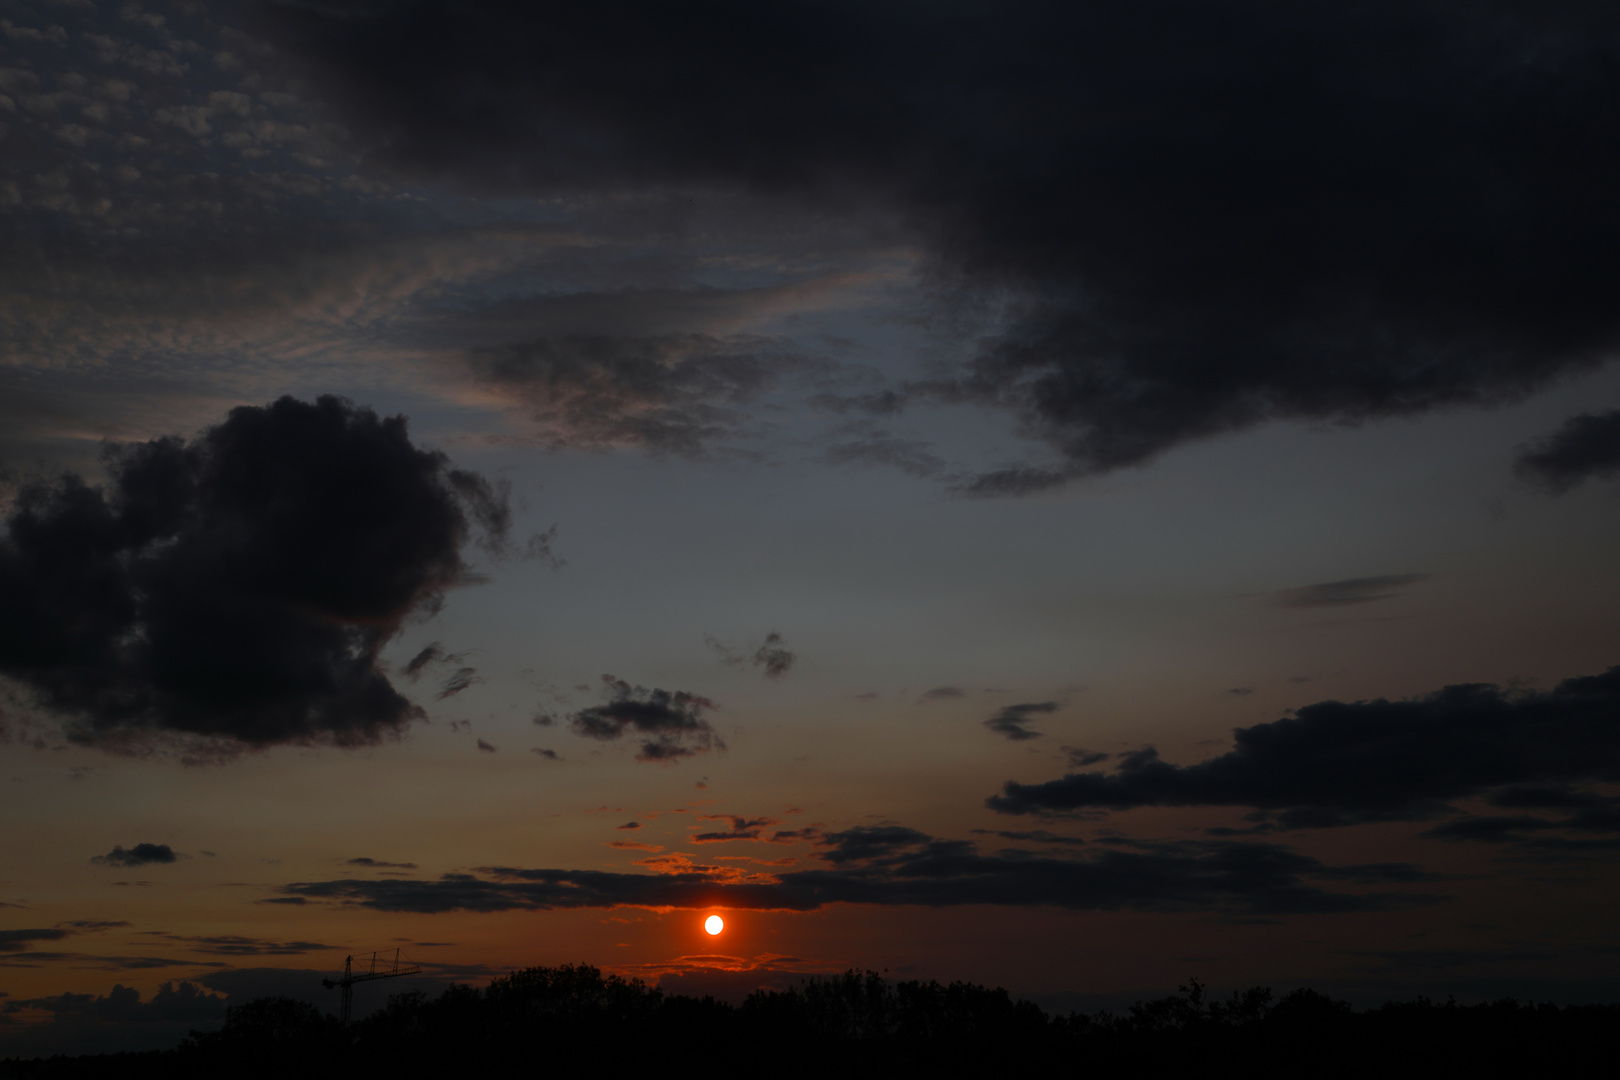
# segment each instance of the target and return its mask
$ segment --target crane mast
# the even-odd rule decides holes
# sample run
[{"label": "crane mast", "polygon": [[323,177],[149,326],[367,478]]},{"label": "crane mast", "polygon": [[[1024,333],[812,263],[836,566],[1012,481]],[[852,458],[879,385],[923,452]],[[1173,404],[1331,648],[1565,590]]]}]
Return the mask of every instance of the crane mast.
[{"label": "crane mast", "polygon": [[344,1027],[349,1026],[352,1009],[353,987],[356,983],[402,976],[421,972],[421,968],[408,958],[402,956],[400,950],[394,949],[391,961],[384,953],[374,952],[357,966],[353,955],[346,957],[343,975],[337,979],[322,979],[322,985],[326,988],[342,988],[341,1021]]}]

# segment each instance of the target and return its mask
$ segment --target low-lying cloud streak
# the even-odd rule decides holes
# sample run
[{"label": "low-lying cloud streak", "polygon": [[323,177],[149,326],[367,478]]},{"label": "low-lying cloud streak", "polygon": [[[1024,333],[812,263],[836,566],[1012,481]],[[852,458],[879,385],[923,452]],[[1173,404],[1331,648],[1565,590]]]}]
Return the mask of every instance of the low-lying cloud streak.
[{"label": "low-lying cloud streak", "polygon": [[1162,762],[1152,747],[1120,756],[1116,772],[1077,772],[1037,785],[1009,781],[986,805],[1003,814],[1051,814],[1148,806],[1236,806],[1252,808],[1251,819],[1280,828],[1330,827],[1379,821],[1428,819],[1450,812],[1448,801],[1473,797],[1512,798],[1513,791],[1543,791],[1540,803],[1520,798],[1519,805],[1559,806],[1580,798],[1575,785],[1620,781],[1620,666],[1599,675],[1567,679],[1550,691],[1504,690],[1489,684],[1458,684],[1411,700],[1326,701],[1304,706],[1290,718],[1234,730],[1234,749],[1209,761],[1184,767]]},{"label": "low-lying cloud streak", "polygon": [[687,857],[670,857],[670,873],[637,874],[597,871],[492,867],[425,880],[293,882],[282,887],[283,894],[385,911],[418,912],[537,910],[623,906],[808,911],[836,903],[945,907],[969,904],[1017,906],[1048,905],[1072,910],[1209,911],[1256,916],[1388,910],[1435,902],[1434,896],[1386,891],[1337,891],[1325,885],[1377,888],[1422,881],[1424,874],[1407,864],[1332,866],[1281,845],[1249,841],[1125,842],[1075,858],[1055,858],[1019,852],[985,857],[970,842],[941,840],[902,826],[873,826],[826,834],[817,841],[830,868],[797,871],[750,881],[723,880],[723,867],[695,867]]}]

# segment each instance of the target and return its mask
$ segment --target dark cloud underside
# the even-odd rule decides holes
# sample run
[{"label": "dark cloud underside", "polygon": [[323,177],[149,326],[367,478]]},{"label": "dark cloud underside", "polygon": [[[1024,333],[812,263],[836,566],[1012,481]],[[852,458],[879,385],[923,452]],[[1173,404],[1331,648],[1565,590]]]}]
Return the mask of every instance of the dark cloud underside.
[{"label": "dark cloud underside", "polygon": [[1620,153],[1607,120],[1620,105],[1620,17],[1602,4],[1435,1],[1149,0],[1135,4],[716,1],[677,5],[641,0],[536,5],[510,2],[370,4],[360,11],[273,4],[261,26],[289,55],[301,57],[348,121],[369,135],[372,169],[467,187],[520,192],[715,186],[893,208],[928,248],[937,284],[991,308],[1005,321],[964,371],[911,392],[1008,408],[1055,448],[1058,462],[984,475],[967,490],[1022,492],[1082,472],[1134,464],[1183,441],[1286,416],[1347,421],[1513,399],[1563,374],[1594,366],[1619,340]]}]

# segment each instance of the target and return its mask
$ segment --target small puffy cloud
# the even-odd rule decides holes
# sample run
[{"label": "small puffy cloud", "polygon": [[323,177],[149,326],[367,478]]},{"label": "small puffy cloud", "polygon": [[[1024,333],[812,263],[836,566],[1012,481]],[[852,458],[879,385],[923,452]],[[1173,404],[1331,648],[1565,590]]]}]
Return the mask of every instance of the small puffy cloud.
[{"label": "small puffy cloud", "polygon": [[107,854],[92,857],[91,862],[120,867],[134,867],[155,864],[167,864],[176,862],[178,857],[168,844],[137,843],[130,850],[117,845]]},{"label": "small puffy cloud", "polygon": [[1520,475],[1556,494],[1566,491],[1589,478],[1608,477],[1620,470],[1620,409],[1601,413],[1578,415],[1567,420],[1550,436],[1539,443],[1522,448],[1514,465]]},{"label": "small puffy cloud", "polygon": [[1007,706],[985,721],[985,726],[1012,741],[1021,741],[1041,737],[1043,733],[1029,729],[1025,725],[1036,715],[1055,712],[1061,707],[1056,701],[1014,704]]},{"label": "small puffy cloud", "polygon": [[613,741],[630,734],[642,739],[638,760],[667,763],[725,745],[701,714],[716,707],[708,698],[682,691],[670,691],[634,686],[611,675],[602,675],[602,686],[608,702],[581,710],[570,717],[571,726],[577,735],[603,741]]},{"label": "small puffy cloud", "polygon": [[773,630],[767,634],[766,638],[753,655],[752,662],[754,666],[763,668],[766,678],[779,679],[790,671],[797,659],[796,654],[786,649],[781,635]]}]

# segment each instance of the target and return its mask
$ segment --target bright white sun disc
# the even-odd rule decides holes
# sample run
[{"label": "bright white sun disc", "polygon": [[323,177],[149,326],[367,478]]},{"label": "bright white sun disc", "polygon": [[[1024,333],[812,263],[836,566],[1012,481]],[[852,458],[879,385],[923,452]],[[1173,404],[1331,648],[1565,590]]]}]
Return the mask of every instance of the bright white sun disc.
[{"label": "bright white sun disc", "polygon": [[724,928],[724,921],[719,915],[711,915],[704,921],[704,928],[707,933],[712,936],[719,935]]}]

